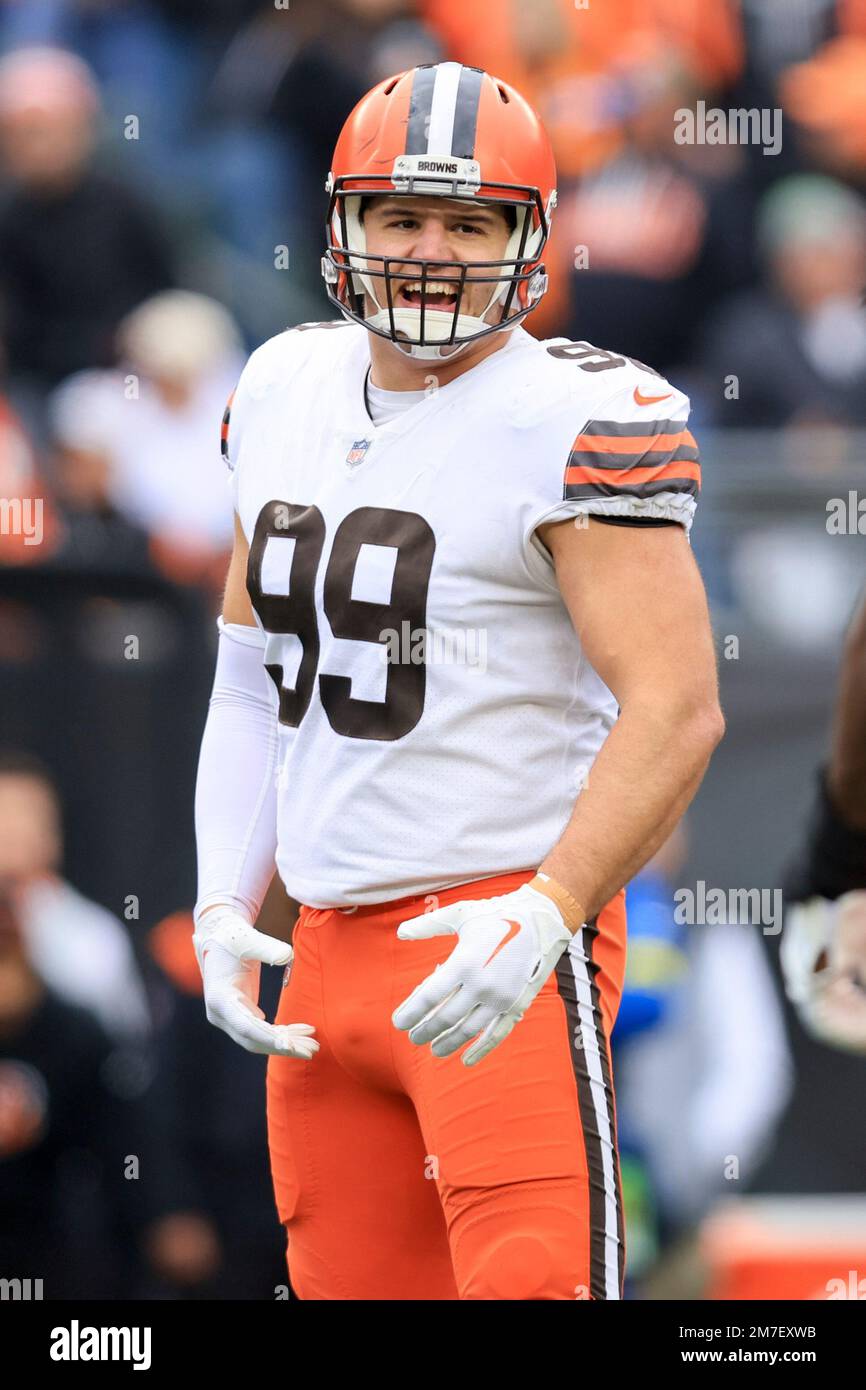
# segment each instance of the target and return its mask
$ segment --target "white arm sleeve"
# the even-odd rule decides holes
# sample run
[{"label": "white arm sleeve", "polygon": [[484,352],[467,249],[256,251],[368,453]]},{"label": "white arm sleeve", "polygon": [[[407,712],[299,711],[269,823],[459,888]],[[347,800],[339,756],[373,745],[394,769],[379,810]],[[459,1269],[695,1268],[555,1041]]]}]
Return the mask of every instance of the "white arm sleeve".
[{"label": "white arm sleeve", "polygon": [[195,823],[198,863],[198,892],[194,920],[209,906],[226,903],[254,923],[274,872],[277,835],[276,825],[278,746],[278,695],[263,663],[264,636],[258,628],[225,623],[221,616],[217,621],[220,634],[215,677],[201,748],[195,795]]}]

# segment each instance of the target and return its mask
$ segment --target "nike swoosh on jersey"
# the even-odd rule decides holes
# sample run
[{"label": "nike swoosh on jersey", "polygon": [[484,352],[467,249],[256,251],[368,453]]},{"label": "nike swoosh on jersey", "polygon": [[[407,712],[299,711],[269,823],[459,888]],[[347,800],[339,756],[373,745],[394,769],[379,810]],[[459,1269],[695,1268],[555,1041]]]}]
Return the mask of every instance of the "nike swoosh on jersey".
[{"label": "nike swoosh on jersey", "polygon": [[484,963],[484,966],[488,965],[503,947],[508,944],[521,929],[521,924],[511,919],[505,919],[508,924],[509,929],[495,949]]},{"label": "nike swoosh on jersey", "polygon": [[645,396],[641,393],[639,388],[635,386],[633,395],[636,403],[641,406],[646,406],[657,403],[669,398],[674,393],[667,393],[663,395],[653,396]]}]

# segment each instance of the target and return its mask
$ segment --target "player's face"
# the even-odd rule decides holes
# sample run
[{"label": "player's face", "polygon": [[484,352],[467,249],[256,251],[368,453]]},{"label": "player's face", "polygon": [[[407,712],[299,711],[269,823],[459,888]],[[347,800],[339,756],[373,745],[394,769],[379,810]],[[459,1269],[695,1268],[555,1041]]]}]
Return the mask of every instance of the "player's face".
[{"label": "player's face", "polygon": [[[433,198],[375,198],[366,209],[364,220],[368,253],[393,257],[391,285],[395,308],[421,308],[422,298],[418,268],[407,264],[405,278],[400,277],[400,262],[422,259],[448,262],[427,283],[426,308],[453,313],[457,302],[461,269],[465,263],[503,260],[510,234],[506,215],[502,207]],[[473,283],[469,271],[460,303],[460,314],[483,316],[495,287],[492,281]],[[373,279],[381,308],[387,306],[387,294],[383,280]],[[502,309],[494,304],[485,315],[489,322],[496,322]],[[489,277],[492,271],[481,272]]]}]

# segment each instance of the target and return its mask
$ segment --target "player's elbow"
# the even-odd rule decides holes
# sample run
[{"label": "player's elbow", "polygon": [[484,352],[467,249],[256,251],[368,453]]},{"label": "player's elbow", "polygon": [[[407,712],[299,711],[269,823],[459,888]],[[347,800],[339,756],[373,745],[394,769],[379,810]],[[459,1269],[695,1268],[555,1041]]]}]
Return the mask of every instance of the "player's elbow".
[{"label": "player's elbow", "polygon": [[703,754],[708,760],[724,736],[726,729],[725,720],[716,692],[691,692],[683,698],[677,718],[677,723],[691,743],[697,754]]},{"label": "player's elbow", "polygon": [[701,717],[701,726],[707,741],[709,753],[712,753],[722,740],[726,731],[726,723],[722,709],[717,699],[713,699],[703,707]]},{"label": "player's elbow", "polygon": [[623,701],[623,712],[630,708],[641,720],[657,730],[657,735],[663,742],[673,738],[681,754],[690,753],[689,761],[706,763],[724,736],[726,726],[716,690],[708,683],[694,681],[679,682],[673,686],[666,685],[664,689],[643,690],[632,701]]}]

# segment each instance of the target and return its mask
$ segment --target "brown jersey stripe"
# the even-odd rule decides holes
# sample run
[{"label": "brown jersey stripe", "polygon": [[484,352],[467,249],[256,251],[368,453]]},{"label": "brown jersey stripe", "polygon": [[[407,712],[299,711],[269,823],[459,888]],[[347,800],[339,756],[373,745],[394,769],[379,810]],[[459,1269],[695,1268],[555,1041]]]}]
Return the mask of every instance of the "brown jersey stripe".
[{"label": "brown jersey stripe", "polygon": [[589,436],[653,436],[657,434],[676,434],[683,431],[685,427],[683,422],[666,419],[647,420],[637,421],[613,421],[591,420],[583,427],[581,434]]},{"label": "brown jersey stripe", "polygon": [[580,434],[574,441],[571,452],[575,454],[589,453],[619,455],[630,455],[638,457],[650,451],[671,453],[683,445],[697,452],[697,443],[690,431],[682,429],[673,433],[661,433],[648,436],[634,435],[609,436]]},{"label": "brown jersey stripe", "polygon": [[628,470],[638,466],[656,467],[670,463],[691,463],[699,466],[699,454],[696,448],[683,444],[673,450],[661,448],[639,453],[614,454],[583,449],[574,451],[570,454],[566,470],[566,476],[570,469],[583,467],[617,471]]},{"label": "brown jersey stripe", "polygon": [[575,481],[564,486],[563,500],[578,500],[630,496],[638,498],[650,497],[656,494],[672,492],[689,494],[696,498],[701,488],[697,480],[685,477],[673,477],[655,481],[649,481],[639,484],[622,484],[608,475],[605,479],[597,482]]}]

